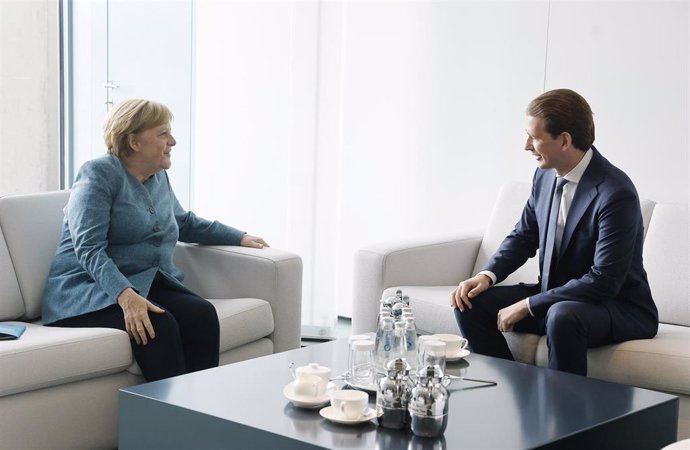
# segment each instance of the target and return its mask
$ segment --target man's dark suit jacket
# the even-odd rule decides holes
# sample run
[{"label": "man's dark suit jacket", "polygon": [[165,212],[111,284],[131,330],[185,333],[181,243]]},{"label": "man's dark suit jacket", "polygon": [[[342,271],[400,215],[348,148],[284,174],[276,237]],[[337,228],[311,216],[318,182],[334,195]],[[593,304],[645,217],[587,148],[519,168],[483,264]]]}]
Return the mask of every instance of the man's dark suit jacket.
[{"label": "man's dark suit jacket", "polygon": [[[530,297],[530,307],[535,317],[545,317],[550,306],[561,301],[575,301],[593,304],[603,304],[610,313],[612,321],[612,339],[617,342],[634,339],[655,337],[658,327],[658,313],[652,298],[642,259],[643,236],[644,232],[639,200],[635,187],[627,175],[608,161],[593,147],[593,156],[577,187],[566,221],[558,261],[552,272],[550,289]],[[543,271],[543,259],[550,205],[554,189],[556,175],[554,169],[537,169],[533,178],[532,191],[521,217],[514,230],[503,242],[484,269],[493,272],[499,283],[523,264],[539,250],[539,268]]]}]

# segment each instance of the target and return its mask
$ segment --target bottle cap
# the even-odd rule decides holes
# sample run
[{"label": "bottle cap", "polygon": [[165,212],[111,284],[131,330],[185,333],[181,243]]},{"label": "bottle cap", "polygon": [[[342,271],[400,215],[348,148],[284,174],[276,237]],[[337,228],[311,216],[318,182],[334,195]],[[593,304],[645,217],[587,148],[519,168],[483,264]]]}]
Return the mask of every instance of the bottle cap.
[{"label": "bottle cap", "polygon": [[394,316],[398,317],[402,315],[403,311],[403,305],[400,303],[396,303],[391,310],[391,314]]}]

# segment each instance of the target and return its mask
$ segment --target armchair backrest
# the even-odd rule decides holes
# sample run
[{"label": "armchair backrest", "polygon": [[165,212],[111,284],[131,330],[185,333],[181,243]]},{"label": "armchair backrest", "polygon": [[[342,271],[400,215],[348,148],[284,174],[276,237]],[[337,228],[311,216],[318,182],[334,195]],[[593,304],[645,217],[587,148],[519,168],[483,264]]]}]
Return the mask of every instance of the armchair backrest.
[{"label": "armchair backrest", "polygon": [[[508,234],[513,230],[521,215],[523,209],[529,197],[531,185],[524,182],[510,181],[505,183],[502,187],[494,207],[482,241],[473,272],[475,274],[480,271],[495,252]],[[537,283],[539,274],[538,255],[529,259],[525,264],[500,284],[511,285],[521,282],[528,283]],[[647,200],[641,200],[641,209],[645,230],[649,229],[650,219],[655,206],[654,202]]]},{"label": "armchair backrest", "polygon": [[648,227],[643,252],[644,264],[652,292],[653,297],[658,309],[660,322],[690,326],[690,257],[688,252],[690,248],[689,235],[688,206],[665,204],[657,204],[655,208]]},{"label": "armchair backrest", "polygon": [[32,320],[40,317],[42,296],[48,273],[59,241],[64,214],[63,209],[69,197],[69,191],[55,191],[25,195],[9,195],[0,198],[0,320]]},{"label": "armchair backrest", "polygon": [[[481,270],[498,248],[507,235],[513,230],[521,215],[523,209],[530,194],[530,184],[516,181],[509,181],[502,186],[495,204],[484,234],[473,272],[474,275]],[[527,261],[524,265],[508,277],[502,284],[511,285],[519,282],[536,283],[539,275],[538,260],[536,256]]]}]

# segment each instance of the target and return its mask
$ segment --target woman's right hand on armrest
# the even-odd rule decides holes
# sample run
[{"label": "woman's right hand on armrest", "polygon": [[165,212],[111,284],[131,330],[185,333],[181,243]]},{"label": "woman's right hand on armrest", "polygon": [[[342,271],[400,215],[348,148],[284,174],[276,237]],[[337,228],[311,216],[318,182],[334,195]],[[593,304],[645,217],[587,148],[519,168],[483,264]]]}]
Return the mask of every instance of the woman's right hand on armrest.
[{"label": "woman's right hand on armrest", "polygon": [[118,303],[123,310],[126,329],[129,336],[137,342],[135,343],[147,345],[149,335],[151,340],[155,338],[155,333],[148,314],[149,311],[159,314],[165,313],[165,310],[155,305],[137,293],[131,288],[126,288],[118,297]]}]

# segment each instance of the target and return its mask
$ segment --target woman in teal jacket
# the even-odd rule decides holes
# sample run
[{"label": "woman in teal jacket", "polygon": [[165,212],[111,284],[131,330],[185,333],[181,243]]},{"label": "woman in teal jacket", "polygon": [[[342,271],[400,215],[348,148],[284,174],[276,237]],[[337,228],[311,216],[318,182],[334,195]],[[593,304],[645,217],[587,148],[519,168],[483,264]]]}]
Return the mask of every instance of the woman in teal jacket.
[{"label": "woman in teal jacket", "polygon": [[44,294],[42,315],[44,324],[65,327],[107,327],[125,330],[132,340],[133,353],[147,381],[151,381],[216,366],[219,359],[219,323],[214,307],[207,301],[191,292],[182,283],[184,274],[174,265],[173,254],[177,241],[214,245],[238,245],[261,248],[267,245],[263,240],[217,222],[207,221],[182,208],[173,192],[166,172],[171,166],[171,151],[176,142],[169,127],[173,116],[165,105],[145,100],[127,100],[118,105],[109,113],[104,129],[108,154],[83,164],[74,183],[65,212],[61,238],[49,275]]}]

